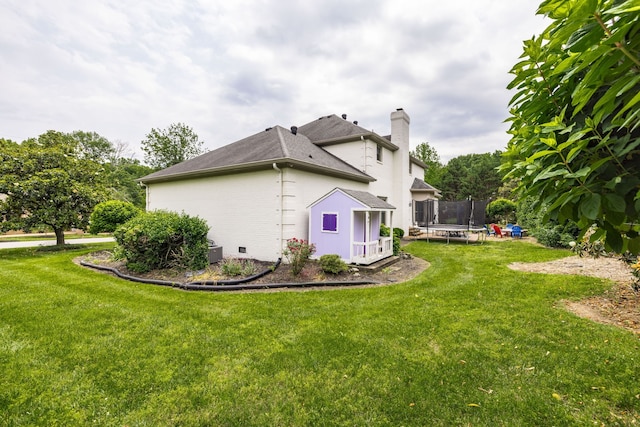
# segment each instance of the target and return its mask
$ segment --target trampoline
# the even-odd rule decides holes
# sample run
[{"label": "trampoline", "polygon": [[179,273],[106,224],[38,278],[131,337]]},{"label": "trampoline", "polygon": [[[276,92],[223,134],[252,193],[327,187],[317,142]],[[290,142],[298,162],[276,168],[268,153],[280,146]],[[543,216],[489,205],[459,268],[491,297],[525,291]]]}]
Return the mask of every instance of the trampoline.
[{"label": "trampoline", "polygon": [[427,200],[420,203],[416,210],[416,222],[419,228],[426,232],[428,242],[430,235],[445,238],[448,244],[452,238],[458,240],[464,238],[468,244],[471,233],[480,233],[478,240],[484,240],[486,236],[485,220],[486,216],[485,213],[487,201],[474,201],[476,200],[454,201]]}]

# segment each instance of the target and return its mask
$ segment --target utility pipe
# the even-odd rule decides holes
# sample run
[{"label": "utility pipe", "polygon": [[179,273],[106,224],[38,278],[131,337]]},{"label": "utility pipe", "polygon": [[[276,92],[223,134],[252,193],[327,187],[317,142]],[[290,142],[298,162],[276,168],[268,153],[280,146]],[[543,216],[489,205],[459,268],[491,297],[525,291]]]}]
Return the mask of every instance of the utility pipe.
[{"label": "utility pipe", "polygon": [[283,254],[283,249],[284,227],[284,190],[283,173],[282,169],[279,168],[275,162],[272,165],[273,169],[279,173],[280,187],[280,245],[278,257],[281,258]]}]

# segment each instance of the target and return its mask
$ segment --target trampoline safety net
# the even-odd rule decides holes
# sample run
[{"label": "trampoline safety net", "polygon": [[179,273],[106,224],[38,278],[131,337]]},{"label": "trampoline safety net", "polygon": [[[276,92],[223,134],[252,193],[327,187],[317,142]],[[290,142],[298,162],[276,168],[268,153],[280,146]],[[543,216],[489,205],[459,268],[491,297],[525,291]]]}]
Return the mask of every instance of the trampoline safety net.
[{"label": "trampoline safety net", "polygon": [[434,225],[463,226],[461,227],[471,228],[484,227],[486,218],[486,208],[488,201],[484,200],[447,201],[435,200],[427,200],[420,202],[416,202],[415,220],[418,226],[423,227],[428,227]]}]

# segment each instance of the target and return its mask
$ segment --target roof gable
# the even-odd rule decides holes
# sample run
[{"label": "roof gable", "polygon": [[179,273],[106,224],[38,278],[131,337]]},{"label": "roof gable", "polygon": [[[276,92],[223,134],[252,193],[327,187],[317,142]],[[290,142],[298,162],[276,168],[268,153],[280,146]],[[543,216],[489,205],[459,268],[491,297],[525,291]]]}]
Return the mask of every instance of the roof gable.
[{"label": "roof gable", "polygon": [[437,195],[440,195],[440,190],[439,190],[427,183],[425,181],[415,177],[411,187],[411,191],[414,192],[432,192]]}]

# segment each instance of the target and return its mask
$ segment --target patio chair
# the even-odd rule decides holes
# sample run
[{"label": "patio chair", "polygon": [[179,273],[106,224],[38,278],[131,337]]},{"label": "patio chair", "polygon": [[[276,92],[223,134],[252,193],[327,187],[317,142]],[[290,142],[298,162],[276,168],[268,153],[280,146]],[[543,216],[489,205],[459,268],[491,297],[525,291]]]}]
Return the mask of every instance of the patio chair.
[{"label": "patio chair", "polygon": [[499,236],[501,238],[503,237],[501,228],[495,224],[491,224],[491,226],[493,230],[495,236]]},{"label": "patio chair", "polygon": [[512,225],[511,237],[515,237],[522,238],[522,229],[520,226],[516,225],[514,225],[513,227]]}]

